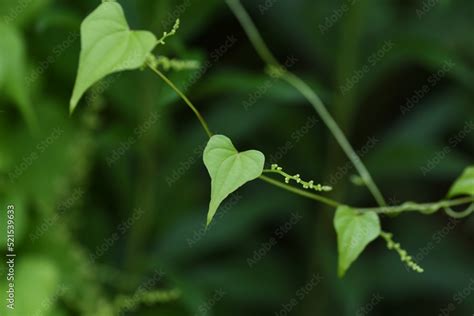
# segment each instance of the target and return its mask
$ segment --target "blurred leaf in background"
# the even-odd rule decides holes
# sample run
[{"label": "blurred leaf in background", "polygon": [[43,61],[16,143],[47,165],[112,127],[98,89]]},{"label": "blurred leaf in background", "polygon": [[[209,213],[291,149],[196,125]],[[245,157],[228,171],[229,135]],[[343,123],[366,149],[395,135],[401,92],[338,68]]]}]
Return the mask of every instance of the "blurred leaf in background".
[{"label": "blurred leaf in background", "polygon": [[[473,216],[454,221],[441,212],[431,216],[409,213],[380,219],[383,229],[390,230],[424,269],[424,274],[412,273],[380,239],[370,243],[342,280],[337,277],[337,239],[333,224],[333,210],[255,180],[247,184],[224,201],[207,231],[205,227],[210,192],[209,177],[201,158],[208,139],[196,119],[174,92],[149,71],[124,72],[106,77],[87,91],[72,118],[67,112],[80,57],[80,23],[101,1],[1,0],[0,7],[0,244],[6,253],[5,206],[15,204],[16,236],[16,312],[7,314],[3,296],[0,315],[118,315],[122,298],[135,298],[136,306],[127,310],[126,315],[436,315],[471,315],[474,308],[472,296],[474,224]],[[319,94],[371,172],[390,205],[410,200],[421,202],[441,200],[464,169],[474,163],[474,131],[470,128],[474,114],[473,1],[360,1],[260,0],[243,2],[279,61],[297,60],[290,69],[302,77]],[[265,75],[264,67],[235,17],[223,1],[171,0],[120,1],[132,29],[147,29],[159,37],[179,18],[182,24],[178,34],[154,51],[159,56],[200,62],[200,69],[165,72],[200,109],[215,133],[227,135],[240,148],[258,148],[269,161],[334,187],[331,197],[348,204],[367,207],[376,205],[364,186],[354,186],[349,179],[357,173],[305,99],[284,82]],[[2,294],[8,272],[5,262],[0,268]],[[144,292],[156,294],[146,300]]]}]

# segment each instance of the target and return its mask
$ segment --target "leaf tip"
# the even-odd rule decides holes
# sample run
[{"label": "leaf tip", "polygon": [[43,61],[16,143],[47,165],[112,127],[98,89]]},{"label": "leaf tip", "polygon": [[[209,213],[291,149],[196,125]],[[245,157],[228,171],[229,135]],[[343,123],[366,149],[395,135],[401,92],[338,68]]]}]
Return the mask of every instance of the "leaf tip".
[{"label": "leaf tip", "polygon": [[72,100],[70,101],[69,110],[69,116],[72,116],[75,109],[77,105],[77,102],[75,102]]},{"label": "leaf tip", "polygon": [[206,228],[205,226],[206,231],[207,231],[212,221],[213,217],[212,215],[208,214],[206,224]]},{"label": "leaf tip", "polygon": [[347,268],[341,267],[338,268],[338,274],[337,272],[338,278],[342,279],[343,277],[344,279],[345,273],[346,275]]}]

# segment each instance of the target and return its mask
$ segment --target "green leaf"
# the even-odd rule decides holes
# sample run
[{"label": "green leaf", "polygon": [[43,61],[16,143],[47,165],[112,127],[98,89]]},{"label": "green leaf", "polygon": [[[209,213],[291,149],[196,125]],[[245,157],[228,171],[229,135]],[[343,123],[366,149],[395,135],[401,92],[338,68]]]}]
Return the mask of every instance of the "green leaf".
[{"label": "green leaf", "polygon": [[337,209],[334,219],[334,225],[337,233],[339,261],[338,268],[338,273],[339,277],[343,277],[345,273],[350,266],[358,257],[369,243],[378,237],[381,231],[379,218],[377,214],[373,212],[359,213],[347,206],[342,206]]},{"label": "green leaf", "polygon": [[450,189],[448,195],[449,198],[460,195],[469,195],[474,196],[474,166],[469,166],[471,167],[466,168],[463,173],[455,182]]},{"label": "green leaf", "polygon": [[209,225],[219,206],[224,199],[230,194],[246,183],[257,178],[262,174],[264,165],[265,157],[260,151],[250,150],[239,153],[233,145],[230,139],[222,135],[214,135],[209,141],[204,151],[204,155],[203,160],[212,180],[211,187],[211,199],[208,212],[207,221],[207,225]]},{"label": "green leaf", "polygon": [[[45,257],[37,255],[28,255],[15,260],[16,269],[15,276],[15,307],[14,312],[6,307],[8,301],[4,300],[0,310],[0,315],[50,315],[50,311],[53,309],[62,294],[64,294],[66,285],[60,283],[60,276],[56,266],[51,260]],[[7,289],[7,282],[1,282],[0,289],[2,293],[6,293]]]},{"label": "green leaf", "polygon": [[0,22],[0,91],[2,92],[17,105],[24,118],[31,129],[37,128],[37,122],[28,93],[25,47],[24,41],[22,35],[17,31],[15,27]]},{"label": "green leaf", "polygon": [[119,71],[138,69],[144,65],[147,57],[157,44],[157,39],[151,32],[145,31],[132,31],[129,27],[122,8],[117,2],[104,2],[84,20],[81,26],[81,50],[78,73],[72,97],[70,101],[70,112],[72,113],[80,99],[87,89],[106,76]]}]

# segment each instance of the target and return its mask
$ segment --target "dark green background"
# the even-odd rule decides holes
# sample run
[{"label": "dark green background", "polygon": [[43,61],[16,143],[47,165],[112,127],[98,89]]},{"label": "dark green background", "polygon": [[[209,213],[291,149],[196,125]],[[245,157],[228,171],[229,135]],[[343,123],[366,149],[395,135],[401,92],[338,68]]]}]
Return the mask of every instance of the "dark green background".
[{"label": "dark green background", "polygon": [[[40,125],[37,131],[28,128],[13,99],[3,92],[0,101],[0,197],[3,217],[7,204],[16,204],[17,302],[25,312],[39,311],[39,315],[112,315],[112,305],[118,295],[131,295],[160,269],[165,273],[152,289],[180,289],[181,295],[177,301],[141,307],[128,315],[200,315],[212,305],[207,315],[287,315],[279,311],[295,299],[299,302],[288,315],[441,315],[451,302],[456,309],[448,315],[471,315],[474,311],[474,217],[452,224],[444,212],[429,216],[413,214],[382,218],[383,228],[395,233],[395,237],[426,271],[421,275],[407,270],[393,251],[388,251],[380,238],[371,244],[342,280],[337,278],[337,255],[336,236],[332,225],[333,210],[257,181],[242,188],[219,214],[209,232],[203,234],[211,183],[200,154],[207,139],[196,119],[174,92],[149,71],[126,72],[108,78],[89,92],[71,118],[68,114],[68,104],[74,83],[80,49],[78,34],[81,20],[98,5],[99,1],[72,1],[34,0],[11,22],[21,33],[26,46],[28,77],[42,68],[43,72],[21,91],[29,97]],[[453,146],[453,139],[474,119],[474,3],[470,1],[433,1],[435,6],[419,17],[423,1],[376,1],[360,0],[355,2],[298,0],[243,1],[269,45],[281,62],[294,55],[299,61],[290,69],[304,78],[317,91],[356,149],[366,148],[362,158],[391,205],[410,200],[422,202],[443,199],[450,185],[465,167],[473,163],[474,133],[472,129]],[[143,0],[121,2],[132,27],[151,30],[158,35],[169,29],[177,16],[182,19],[180,32],[156,50],[156,54],[199,60],[204,67],[199,71],[170,72],[170,77],[182,87],[205,116],[214,132],[228,135],[239,149],[259,149],[289,171],[335,186],[331,197],[358,206],[376,206],[365,188],[356,186],[349,180],[355,172],[328,131],[302,96],[284,82],[271,80],[235,17],[222,0]],[[250,268],[247,260],[273,237],[278,240],[261,260]],[[367,64],[369,69],[347,94],[341,94],[341,86]],[[115,234],[119,234],[112,246],[90,265],[89,256]],[[10,173],[35,152],[39,156],[12,182]],[[342,9],[345,2],[348,8],[323,35],[319,26]],[[1,0],[0,13],[5,18],[21,1]],[[283,237],[277,229],[288,222],[293,213],[301,217]],[[299,301],[301,290],[316,274],[323,278]],[[407,112],[406,102],[427,85],[429,89]],[[145,126],[151,115],[160,117],[139,136],[133,129]],[[374,62],[374,56],[388,40],[394,45]],[[455,64],[439,78],[433,79],[448,61]],[[125,224],[138,208],[144,213],[130,225]],[[110,165],[114,152],[125,148],[123,155]],[[438,160],[427,174],[421,169],[434,159]],[[252,106],[245,105],[249,98],[263,91]],[[468,295],[460,302],[455,295],[463,289]],[[38,149],[50,136],[52,140],[43,152]],[[4,249],[4,220],[2,216],[1,241]],[[235,37],[235,43],[224,48],[229,37]],[[222,298],[213,300],[218,290],[225,293]],[[37,241],[30,238],[39,231],[43,232]],[[2,290],[6,265],[2,263]],[[3,63],[13,57],[3,53]],[[59,127],[58,138],[52,132]]]}]

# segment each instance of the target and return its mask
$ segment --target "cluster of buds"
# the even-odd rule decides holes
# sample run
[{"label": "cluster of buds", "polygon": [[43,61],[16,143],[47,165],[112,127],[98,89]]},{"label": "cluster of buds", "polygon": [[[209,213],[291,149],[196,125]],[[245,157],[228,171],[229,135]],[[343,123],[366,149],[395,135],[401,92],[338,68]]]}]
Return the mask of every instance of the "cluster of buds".
[{"label": "cluster of buds", "polygon": [[299,174],[293,175],[291,175],[283,171],[283,169],[276,164],[272,164],[271,167],[271,172],[280,174],[281,175],[285,178],[285,183],[290,183],[291,180],[294,180],[296,183],[301,184],[304,189],[311,189],[320,192],[324,192],[331,191],[332,187],[328,186],[324,186],[320,184],[314,184],[314,180],[306,181],[302,180]]},{"label": "cluster of buds", "polygon": [[179,17],[175,22],[175,23],[171,31],[169,32],[163,32],[163,36],[157,41],[157,44],[160,44],[165,45],[165,41],[167,38],[172,36],[175,35],[178,30],[180,26],[180,22]]},{"label": "cluster of buds", "polygon": [[406,250],[402,249],[400,244],[393,241],[393,238],[392,240],[393,235],[390,233],[381,232],[381,236],[386,240],[387,244],[387,248],[390,250],[394,250],[399,254],[401,261],[405,263],[409,268],[416,272],[420,273],[424,272],[423,268],[422,268],[417,264],[414,262],[412,257],[411,256],[407,254]]}]

